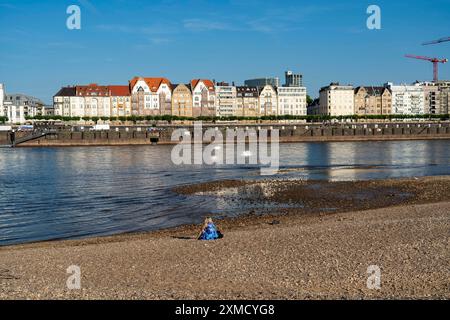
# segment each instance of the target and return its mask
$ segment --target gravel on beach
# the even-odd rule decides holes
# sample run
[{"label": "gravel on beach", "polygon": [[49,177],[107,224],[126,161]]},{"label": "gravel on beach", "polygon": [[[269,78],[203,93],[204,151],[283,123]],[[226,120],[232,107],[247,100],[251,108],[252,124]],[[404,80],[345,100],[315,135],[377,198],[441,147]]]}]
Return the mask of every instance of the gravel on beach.
[{"label": "gravel on beach", "polygon": [[[157,232],[68,241],[58,241],[0,247],[0,299],[320,299],[388,299],[413,298],[450,299],[450,177],[413,179],[405,181],[389,180],[369,182],[367,186],[349,183],[323,185],[330,190],[321,197],[328,206],[341,194],[345,195],[356,186],[363,193],[355,198],[344,197],[334,213],[316,211],[324,203],[313,201],[315,191],[302,199],[308,202],[308,212],[291,209],[280,215],[249,216],[217,221],[226,236],[221,240],[206,242],[194,240],[200,226],[186,226]],[[279,201],[296,201],[299,190],[309,184],[291,183],[291,187],[281,184],[267,197],[277,197],[278,190],[284,191],[284,198],[278,197]],[[68,290],[66,283],[68,277],[67,268],[72,265],[80,266],[81,273],[81,290]],[[381,268],[380,289],[368,289],[367,282],[369,277],[368,268],[373,265]],[[205,188],[211,191],[220,192],[222,188]],[[371,195],[378,191],[384,197],[375,197]]]}]

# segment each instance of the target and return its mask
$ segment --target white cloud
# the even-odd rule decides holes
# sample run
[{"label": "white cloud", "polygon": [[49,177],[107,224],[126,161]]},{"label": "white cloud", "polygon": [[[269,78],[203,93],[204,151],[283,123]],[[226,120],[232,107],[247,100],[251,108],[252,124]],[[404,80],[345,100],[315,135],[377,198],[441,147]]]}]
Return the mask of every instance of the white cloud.
[{"label": "white cloud", "polygon": [[144,26],[138,27],[140,26],[131,26],[115,24],[105,24],[101,25],[97,25],[96,28],[101,31],[113,32],[128,33],[143,34],[147,35],[154,34],[170,34],[177,33],[177,29],[173,26],[165,24],[161,25]]},{"label": "white cloud", "polygon": [[187,29],[193,31],[226,31],[235,30],[230,24],[223,22],[209,20],[199,19],[187,19],[183,21],[183,26]]},{"label": "white cloud", "polygon": [[86,48],[85,46],[79,43],[62,41],[60,42],[51,42],[47,44],[47,47],[57,48],[70,49],[82,49]]}]

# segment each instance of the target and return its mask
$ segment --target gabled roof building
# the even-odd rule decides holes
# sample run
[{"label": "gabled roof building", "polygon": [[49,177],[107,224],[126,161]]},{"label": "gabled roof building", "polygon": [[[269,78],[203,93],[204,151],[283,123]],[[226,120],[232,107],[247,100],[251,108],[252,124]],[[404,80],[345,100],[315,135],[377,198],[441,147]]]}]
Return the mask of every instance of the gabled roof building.
[{"label": "gabled roof building", "polygon": [[361,86],[354,89],[355,95],[354,100],[355,110],[355,114],[360,115],[376,115],[391,114],[392,110],[392,95],[389,89],[385,87],[379,86]]},{"label": "gabled roof building", "polygon": [[192,91],[193,101],[193,117],[204,116],[216,116],[216,95],[214,83],[210,80],[204,79],[195,79],[190,81],[190,86]]}]

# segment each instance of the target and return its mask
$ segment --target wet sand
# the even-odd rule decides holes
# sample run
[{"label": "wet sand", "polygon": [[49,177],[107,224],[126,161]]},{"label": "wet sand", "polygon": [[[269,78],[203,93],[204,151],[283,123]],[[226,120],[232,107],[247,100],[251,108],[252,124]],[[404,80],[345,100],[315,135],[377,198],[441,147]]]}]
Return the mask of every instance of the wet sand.
[{"label": "wet sand", "polygon": [[[314,215],[379,208],[400,205],[431,203],[450,200],[450,177],[424,177],[420,178],[355,181],[342,181],[330,182],[326,181],[269,179],[265,180],[233,180],[217,181],[179,187],[173,190],[186,195],[206,195],[231,201],[241,203],[244,208],[255,208],[249,211],[254,215],[260,214],[275,216],[282,214],[292,214],[291,218],[300,217],[310,214]],[[268,210],[262,209],[263,206],[272,208]]]},{"label": "wet sand", "polygon": [[[234,197],[235,201],[265,201],[290,204],[286,208],[260,216],[258,211],[243,217],[217,221],[226,236],[219,241],[203,242],[194,240],[200,226],[185,226],[157,232],[68,241],[57,241],[5,247],[0,247],[0,299],[43,299],[136,299],[320,299],[423,298],[450,299],[450,177],[430,177],[417,179],[356,182],[254,181],[225,181],[185,187],[176,190],[186,194],[215,194],[219,197]],[[66,283],[68,276],[66,270],[71,265],[81,266],[81,290],[67,290]],[[381,270],[381,290],[367,289],[367,267],[377,264]]]}]

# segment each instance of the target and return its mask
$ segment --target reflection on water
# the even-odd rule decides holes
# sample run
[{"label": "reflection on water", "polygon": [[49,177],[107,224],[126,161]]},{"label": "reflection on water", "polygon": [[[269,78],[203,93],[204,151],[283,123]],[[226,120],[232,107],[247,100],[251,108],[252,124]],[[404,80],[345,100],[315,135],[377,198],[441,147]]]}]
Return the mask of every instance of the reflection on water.
[{"label": "reflection on water", "polygon": [[[250,209],[241,204],[232,202],[225,194],[222,198],[203,196],[185,196],[176,194],[171,191],[174,186],[221,179],[238,178],[259,179],[259,167],[249,165],[227,166],[173,166],[170,159],[171,146],[142,146],[134,147],[27,148],[0,149],[0,245],[51,239],[74,238],[158,229],[183,224],[200,222],[203,216],[211,213],[223,216],[234,216]],[[356,142],[280,144],[280,171],[276,178],[289,179],[315,179],[338,180],[370,179],[450,174],[450,141]],[[263,203],[252,205],[272,209],[271,204]]]}]

